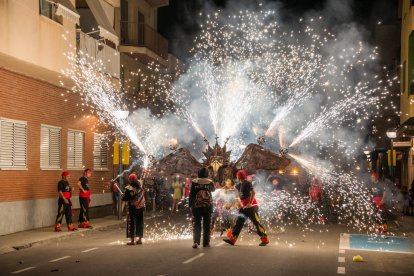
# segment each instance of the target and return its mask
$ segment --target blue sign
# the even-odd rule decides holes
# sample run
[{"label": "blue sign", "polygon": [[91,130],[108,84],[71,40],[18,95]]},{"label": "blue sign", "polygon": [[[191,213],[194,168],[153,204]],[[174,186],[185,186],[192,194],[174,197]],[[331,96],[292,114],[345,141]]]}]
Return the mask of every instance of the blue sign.
[{"label": "blue sign", "polygon": [[358,250],[380,251],[387,252],[412,253],[414,254],[414,245],[413,241],[409,238],[405,237],[383,236],[375,236],[356,234],[349,234],[349,249]]}]

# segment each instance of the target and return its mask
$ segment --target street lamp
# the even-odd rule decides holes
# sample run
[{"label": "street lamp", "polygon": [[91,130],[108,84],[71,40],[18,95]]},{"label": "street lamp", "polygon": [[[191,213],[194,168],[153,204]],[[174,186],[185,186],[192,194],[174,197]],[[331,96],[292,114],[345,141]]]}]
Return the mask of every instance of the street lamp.
[{"label": "street lamp", "polygon": [[391,139],[391,149],[390,164],[391,162],[390,169],[391,179],[394,184],[394,162],[393,158],[394,156],[393,141],[397,136],[396,130],[393,128],[387,130],[386,134],[389,139]]},{"label": "street lamp", "polygon": [[[118,220],[122,219],[122,204],[121,195],[122,197],[121,191],[123,187],[123,182],[122,163],[122,159],[123,161],[122,154],[122,143],[120,138],[118,142],[119,148],[119,180],[118,199]],[[129,115],[129,111],[125,110],[115,110],[117,111],[113,111],[113,115],[118,119],[121,120],[125,120]]]},{"label": "street lamp", "polygon": [[368,169],[371,170],[371,164],[370,155],[371,151],[367,149],[362,152],[366,155],[368,165]]}]

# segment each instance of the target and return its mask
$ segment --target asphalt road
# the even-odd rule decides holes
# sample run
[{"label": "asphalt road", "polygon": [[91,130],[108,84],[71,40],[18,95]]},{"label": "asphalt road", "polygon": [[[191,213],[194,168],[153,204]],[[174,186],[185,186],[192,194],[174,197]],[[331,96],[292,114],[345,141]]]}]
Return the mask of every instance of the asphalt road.
[{"label": "asphalt road", "polygon": [[[249,234],[245,228],[242,233],[242,237],[234,247],[223,243],[217,231],[209,248],[191,249],[192,242],[189,236],[184,234],[190,230],[189,222],[177,216],[170,220],[161,218],[147,220],[146,232],[149,239],[142,245],[126,246],[125,228],[115,228],[98,231],[79,237],[70,238],[57,242],[53,242],[6,254],[0,256],[0,275],[244,275],[376,275],[414,275],[414,254],[359,251],[339,249],[340,233],[348,232],[346,228],[335,225],[319,227],[310,232],[299,229],[285,229],[285,231],[270,231],[270,244],[266,247],[259,247],[259,239],[254,233]],[[364,256],[364,262],[358,263],[352,261],[352,257],[358,254]],[[163,235],[153,235],[158,231]]]}]

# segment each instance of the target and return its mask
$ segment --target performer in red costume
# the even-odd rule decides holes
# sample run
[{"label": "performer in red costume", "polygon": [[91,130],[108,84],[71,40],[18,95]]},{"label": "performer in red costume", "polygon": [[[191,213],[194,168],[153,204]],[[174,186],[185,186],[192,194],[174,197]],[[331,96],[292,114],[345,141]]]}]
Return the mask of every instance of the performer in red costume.
[{"label": "performer in red costume", "polygon": [[239,193],[242,207],[239,211],[239,215],[235,225],[232,230],[228,231],[227,236],[228,238],[224,239],[224,241],[234,246],[245,222],[248,217],[257,229],[257,232],[261,239],[259,246],[266,246],[269,242],[267,235],[264,228],[261,223],[258,214],[258,205],[252,183],[247,180],[247,174],[245,170],[241,170],[237,172],[236,176],[240,183],[239,188]]}]

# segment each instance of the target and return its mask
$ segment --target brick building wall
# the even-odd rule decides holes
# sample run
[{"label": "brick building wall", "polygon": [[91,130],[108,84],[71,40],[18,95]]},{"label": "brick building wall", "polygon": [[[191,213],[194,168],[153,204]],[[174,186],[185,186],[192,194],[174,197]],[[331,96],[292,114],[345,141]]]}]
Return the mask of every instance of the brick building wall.
[{"label": "brick building wall", "polygon": [[[93,171],[93,158],[94,132],[101,133],[107,129],[95,116],[91,116],[89,110],[82,111],[82,105],[78,94],[67,93],[66,89],[35,79],[0,68],[0,118],[19,120],[27,122],[27,170],[0,170],[0,204],[21,202],[33,200],[50,199],[55,203],[57,196],[56,186],[62,170],[42,170],[40,166],[40,130],[42,124],[61,127],[61,169],[67,170],[67,141],[68,129],[80,130],[85,132],[84,156],[84,166],[91,169],[93,173],[90,181],[91,192],[97,200],[94,205],[107,204],[111,194],[109,181],[113,176],[113,167],[111,163],[112,147],[109,146],[108,171]],[[48,214],[42,223],[30,223],[26,226],[5,230],[0,226],[0,234],[41,226],[48,225],[52,217],[56,215],[54,210],[36,210],[42,213],[53,212],[53,216]],[[82,170],[69,170],[71,174],[70,182],[72,187],[76,187],[77,180],[82,174]],[[23,210],[20,215],[28,217],[27,213]],[[78,189],[74,188],[74,195],[78,195]],[[98,199],[98,195],[103,195],[104,199]],[[17,204],[13,207],[6,208],[19,208]]]}]

